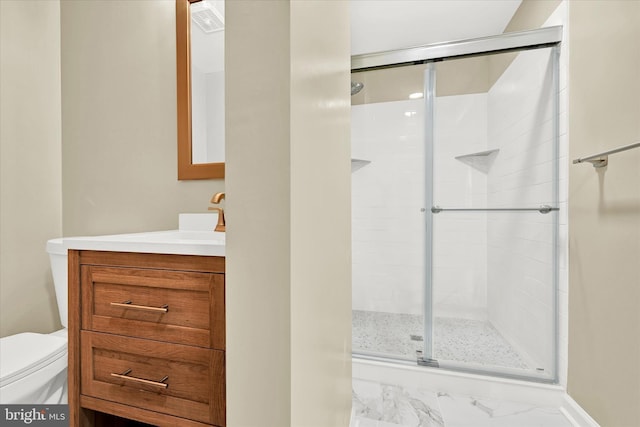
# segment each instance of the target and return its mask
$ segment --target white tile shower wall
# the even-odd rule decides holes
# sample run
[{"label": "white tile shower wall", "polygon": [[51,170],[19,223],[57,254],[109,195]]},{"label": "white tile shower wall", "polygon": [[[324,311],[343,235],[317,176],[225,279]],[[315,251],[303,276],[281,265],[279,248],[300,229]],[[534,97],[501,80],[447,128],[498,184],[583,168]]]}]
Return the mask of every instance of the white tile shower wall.
[{"label": "white tile shower wall", "polygon": [[[443,213],[434,215],[433,268],[433,283],[434,315],[441,317],[453,317],[480,320],[486,320],[487,265],[486,244],[486,214],[477,212],[464,213]],[[487,93],[440,97],[436,97],[434,137],[434,205],[452,208],[485,207],[487,194],[486,190],[487,182],[485,173],[456,158],[462,156],[487,150]]]},{"label": "white tile shower wall", "polygon": [[424,213],[420,211],[424,206],[424,108],[422,99],[352,106],[352,157],[372,162],[352,173],[352,211],[353,309],[398,313],[421,314],[423,309],[424,259],[426,255]]},{"label": "white tile shower wall", "polygon": [[[553,204],[553,129],[551,93],[552,85],[551,53],[549,49],[521,52],[490,90],[488,104],[489,146],[499,148],[500,152],[488,175],[488,202],[491,207],[536,207],[543,204]],[[556,334],[553,325],[554,308],[552,243],[554,230],[553,223],[555,215],[564,216],[563,212],[544,215],[537,213],[502,213],[490,214],[487,221],[488,255],[488,306],[489,320],[534,366],[550,371],[554,364],[551,338]],[[559,259],[566,259],[566,230],[561,221]],[[566,79],[561,79],[561,96],[560,119],[566,122],[566,110],[562,100],[566,100]],[[560,137],[560,163],[566,163],[566,134]],[[547,25],[555,25],[562,17],[563,10],[558,9]],[[560,186],[566,186],[566,166],[560,168]],[[561,208],[566,200],[566,191],[559,191]],[[560,320],[567,313],[561,306]],[[559,127],[566,133],[566,124]]]},{"label": "white tile shower wall", "polygon": [[[367,165],[352,174],[353,309],[397,313],[422,314],[426,251],[425,230],[425,201],[424,100],[393,102],[352,106],[352,157],[372,162]],[[436,259],[434,299],[436,315],[486,319],[486,227],[484,216],[471,217],[439,218],[438,232],[434,238]],[[484,150],[486,145],[486,93],[437,98],[437,137],[440,144],[435,154],[438,171],[439,203],[449,205],[467,205],[486,198],[486,186],[483,175],[453,158],[458,155]]]},{"label": "white tile shower wall", "polygon": [[[521,52],[489,92],[489,142],[501,151],[488,175],[488,202],[491,207],[535,207],[553,202],[553,157],[552,142],[553,130],[551,92],[552,72],[549,49]],[[488,307],[490,320],[519,350],[530,358],[530,363],[548,370],[552,365],[550,341],[553,331],[552,327],[553,311],[551,246],[553,233],[552,225],[554,214],[542,215],[535,213],[497,213],[488,217],[488,280],[491,284],[488,293]]]}]

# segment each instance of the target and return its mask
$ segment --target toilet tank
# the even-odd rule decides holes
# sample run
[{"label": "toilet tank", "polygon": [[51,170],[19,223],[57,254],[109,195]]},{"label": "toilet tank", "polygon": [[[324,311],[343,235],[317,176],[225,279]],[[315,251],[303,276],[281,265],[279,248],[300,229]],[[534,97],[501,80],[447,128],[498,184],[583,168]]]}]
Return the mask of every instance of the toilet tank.
[{"label": "toilet tank", "polygon": [[64,246],[62,238],[47,240],[46,249],[49,255],[50,262],[54,283],[55,291],[60,318],[63,327],[68,328],[68,286],[67,273],[68,269],[67,258],[67,251]]}]

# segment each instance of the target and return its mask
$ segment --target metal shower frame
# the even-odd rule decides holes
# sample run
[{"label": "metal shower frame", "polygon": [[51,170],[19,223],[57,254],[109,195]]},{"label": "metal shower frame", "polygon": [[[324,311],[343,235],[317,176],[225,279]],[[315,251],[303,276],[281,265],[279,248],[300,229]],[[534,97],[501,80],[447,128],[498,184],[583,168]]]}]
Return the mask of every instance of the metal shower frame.
[{"label": "metal shower frame", "polygon": [[[424,84],[425,120],[434,124],[435,90],[429,90],[435,88],[435,63],[448,60],[506,52],[546,48],[551,48],[551,59],[553,63],[552,89],[555,96],[552,102],[554,153],[552,206],[536,208],[540,213],[556,215],[553,232],[552,256],[553,268],[553,298],[552,305],[554,313],[553,325],[553,346],[554,359],[551,373],[547,376],[533,376],[523,374],[512,369],[502,368],[490,371],[472,368],[451,362],[444,364],[432,359],[433,351],[433,307],[432,303],[433,283],[431,274],[433,265],[432,253],[433,235],[433,215],[441,210],[427,211],[426,219],[426,239],[429,255],[426,260],[425,307],[425,334],[422,360],[417,364],[432,367],[441,367],[453,370],[473,373],[488,374],[508,378],[528,380],[547,383],[558,383],[559,318],[558,307],[558,236],[559,232],[558,209],[558,189],[559,167],[558,151],[559,141],[559,64],[560,44],[562,40],[562,26],[554,26],[539,29],[465,40],[440,43],[390,51],[351,56],[351,71],[355,72],[415,65],[426,64]],[[425,142],[427,147],[424,166],[429,170],[433,170],[433,151],[434,141],[433,126],[425,129]],[[433,207],[433,174],[427,174],[426,191],[426,204]],[[376,360],[390,360],[386,357],[367,355],[357,355],[361,357]],[[401,363],[409,362],[396,360]]]}]

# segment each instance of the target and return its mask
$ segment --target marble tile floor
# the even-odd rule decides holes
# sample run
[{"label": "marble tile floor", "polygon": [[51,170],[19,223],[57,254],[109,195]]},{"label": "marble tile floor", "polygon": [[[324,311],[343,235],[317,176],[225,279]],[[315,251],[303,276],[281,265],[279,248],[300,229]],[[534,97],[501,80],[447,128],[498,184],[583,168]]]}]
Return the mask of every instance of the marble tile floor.
[{"label": "marble tile floor", "polygon": [[556,408],[543,407],[527,404],[471,396],[455,395],[415,388],[407,388],[353,378],[353,403],[351,427],[573,427],[572,423]]},{"label": "marble tile floor", "polygon": [[[525,369],[530,369],[516,351],[489,322],[465,319],[436,317],[434,323],[434,355],[436,359],[485,365]],[[352,310],[352,330],[353,352],[359,352],[381,354],[412,360],[416,359],[416,350],[421,350],[424,342],[415,340],[416,336],[423,337],[423,317],[418,315]]]}]

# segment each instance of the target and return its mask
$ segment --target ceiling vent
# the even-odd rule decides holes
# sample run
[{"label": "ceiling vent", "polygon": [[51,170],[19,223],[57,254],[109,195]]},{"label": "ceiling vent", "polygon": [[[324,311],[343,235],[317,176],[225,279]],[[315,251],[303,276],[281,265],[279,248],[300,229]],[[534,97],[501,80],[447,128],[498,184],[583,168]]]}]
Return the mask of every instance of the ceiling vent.
[{"label": "ceiling vent", "polygon": [[191,19],[203,32],[208,34],[224,30],[224,18],[220,12],[213,6],[205,1],[202,1],[191,5]]}]

